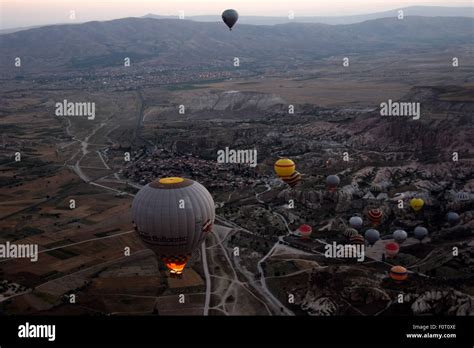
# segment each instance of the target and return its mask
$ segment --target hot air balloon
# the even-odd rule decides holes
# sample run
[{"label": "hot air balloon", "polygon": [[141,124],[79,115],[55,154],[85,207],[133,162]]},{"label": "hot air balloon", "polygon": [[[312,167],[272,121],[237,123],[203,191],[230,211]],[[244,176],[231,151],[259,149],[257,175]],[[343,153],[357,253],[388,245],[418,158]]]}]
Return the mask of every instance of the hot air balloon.
[{"label": "hot air balloon", "polygon": [[346,238],[350,238],[354,236],[358,235],[358,231],[356,229],[352,228],[347,228],[343,233]]},{"label": "hot air balloon", "polygon": [[293,188],[294,187],[301,181],[301,175],[298,171],[294,171],[293,174],[288,177],[284,177],[281,179],[291,187]]},{"label": "hot air balloon", "polygon": [[407,238],[407,232],[406,232],[403,230],[395,230],[392,235],[394,240],[399,244],[402,244]]},{"label": "hot air balloon", "polygon": [[326,184],[328,188],[328,190],[332,192],[336,191],[336,189],[340,182],[340,178],[336,175],[328,175],[326,179]]},{"label": "hot air balloon", "polygon": [[365,233],[365,238],[368,242],[371,245],[373,245],[379,240],[380,236],[380,232],[374,229],[368,229]]},{"label": "hot air balloon", "polygon": [[297,173],[295,164],[292,160],[287,158],[283,158],[276,161],[274,168],[275,171],[278,176],[291,187],[296,186],[301,180],[301,175],[298,171]]},{"label": "hot air balloon", "polygon": [[312,228],[310,225],[304,224],[300,226],[298,230],[303,240],[304,239],[309,239],[310,236],[312,232]]},{"label": "hot air balloon", "polygon": [[233,9],[226,9],[222,14],[222,18],[224,22],[229,28],[229,30],[232,30],[232,28],[238,20],[239,16],[237,11]]},{"label": "hot air balloon", "polygon": [[281,158],[283,159],[280,159],[275,162],[274,169],[277,175],[281,178],[290,176],[296,169],[295,163],[290,159],[286,158]]},{"label": "hot air balloon", "polygon": [[362,227],[363,223],[363,221],[361,217],[357,216],[354,216],[350,218],[349,221],[350,226],[356,229],[358,229]]},{"label": "hot air balloon", "polygon": [[402,266],[393,266],[390,271],[390,277],[397,282],[402,282],[406,280],[408,276],[408,273],[406,268]]},{"label": "hot air balloon", "polygon": [[419,226],[415,228],[414,233],[414,237],[420,241],[420,242],[428,235],[428,231],[425,227]]},{"label": "hot air balloon", "polygon": [[392,243],[387,243],[385,246],[386,255],[391,258],[393,258],[398,254],[399,250],[399,244],[394,242],[390,242]]},{"label": "hot air balloon", "polygon": [[450,225],[454,226],[460,222],[460,215],[455,212],[449,212],[447,215],[447,219]]},{"label": "hot air balloon", "polygon": [[382,210],[378,209],[379,208],[375,208],[370,210],[369,209],[368,216],[369,218],[372,223],[372,225],[376,226],[376,225],[380,224],[381,220],[382,220],[383,214]]},{"label": "hot air balloon", "polygon": [[155,252],[158,257],[166,264],[172,277],[180,277],[193,251],[200,246],[212,228],[215,218],[215,208],[213,198],[204,186],[194,181],[178,177],[168,177],[153,181],[140,189],[132,202],[132,217],[135,228],[145,245]]},{"label": "hot air balloon", "polygon": [[410,205],[415,212],[419,212],[423,207],[424,205],[424,200],[420,198],[414,198],[410,200]]},{"label": "hot air balloon", "polygon": [[470,194],[467,192],[463,191],[456,193],[456,199],[458,202],[462,202],[467,201],[470,199]]},{"label": "hot air balloon", "polygon": [[365,244],[365,241],[363,236],[358,234],[353,236],[350,239],[350,243],[353,244]]}]

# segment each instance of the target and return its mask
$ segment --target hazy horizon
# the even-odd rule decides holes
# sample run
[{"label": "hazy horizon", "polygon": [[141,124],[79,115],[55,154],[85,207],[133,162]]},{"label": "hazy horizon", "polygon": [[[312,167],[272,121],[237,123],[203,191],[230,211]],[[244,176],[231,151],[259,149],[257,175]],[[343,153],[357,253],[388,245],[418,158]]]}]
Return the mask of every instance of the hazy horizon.
[{"label": "hazy horizon", "polygon": [[[404,7],[419,6],[473,7],[470,0],[420,0],[416,1],[408,0],[337,0],[316,3],[310,0],[295,0],[291,1],[271,0],[261,0],[257,1],[249,0],[204,0],[199,2],[188,0],[161,1],[151,0],[101,0],[97,1],[91,0],[76,1],[70,0],[2,0],[0,7],[0,29],[4,29],[62,23],[77,23],[97,20],[101,21],[129,17],[140,17],[150,13],[167,16],[172,15],[176,16],[183,10],[185,16],[208,15],[219,15],[225,8],[236,8],[242,16],[287,16],[290,10],[297,16],[339,16],[365,14],[386,11]],[[71,11],[74,11],[75,19],[70,18]]]}]

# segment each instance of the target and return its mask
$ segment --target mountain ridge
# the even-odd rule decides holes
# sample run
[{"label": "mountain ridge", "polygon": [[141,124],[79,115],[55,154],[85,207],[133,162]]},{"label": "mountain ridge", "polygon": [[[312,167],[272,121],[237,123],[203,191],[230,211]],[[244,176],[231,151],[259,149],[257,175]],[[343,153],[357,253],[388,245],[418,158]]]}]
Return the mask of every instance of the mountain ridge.
[{"label": "mountain ridge", "polygon": [[227,65],[230,69],[232,57],[240,57],[249,64],[260,65],[270,61],[308,61],[334,55],[410,49],[410,50],[443,49],[457,45],[472,44],[472,31],[474,19],[461,17],[407,17],[401,21],[395,18],[373,20],[360,23],[333,26],[319,23],[290,23],[270,26],[241,25],[230,33],[222,23],[186,21],[174,19],[153,19],[129,17],[105,22],[94,21],[80,24],[54,25],[7,34],[0,36],[2,70],[15,69],[8,62],[17,57],[24,57],[31,63],[24,67],[36,65],[46,68],[97,68],[117,65],[127,54],[137,62],[149,61],[168,67],[174,66],[178,67],[198,65]]}]

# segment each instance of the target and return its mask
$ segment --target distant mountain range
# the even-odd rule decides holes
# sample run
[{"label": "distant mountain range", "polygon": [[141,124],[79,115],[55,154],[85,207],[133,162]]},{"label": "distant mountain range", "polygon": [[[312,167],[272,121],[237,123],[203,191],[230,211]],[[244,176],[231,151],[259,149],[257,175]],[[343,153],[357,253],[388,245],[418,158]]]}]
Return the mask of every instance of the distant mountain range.
[{"label": "distant mountain range", "polygon": [[233,57],[239,57],[249,66],[286,64],[301,61],[308,61],[333,55],[348,55],[356,53],[387,52],[393,51],[400,52],[422,50],[439,50],[459,45],[472,44],[474,19],[461,17],[417,17],[413,16],[400,20],[396,18],[385,18],[345,25],[332,25],[313,23],[292,23],[270,26],[261,26],[240,24],[231,33],[223,23],[201,22],[172,19],[128,18],[103,22],[90,22],[81,24],[49,26],[1,35],[0,40],[0,71],[14,71],[13,63],[14,57],[23,57],[23,69],[41,71],[62,69],[66,70],[115,66],[123,66],[123,57],[130,57],[134,63],[144,62],[165,68],[170,67],[184,68],[198,66],[231,66]]},{"label": "distant mountain range", "polygon": [[[294,13],[294,20],[287,17],[267,16],[242,16],[239,20],[239,24],[266,25],[282,24],[291,22],[302,23],[318,23],[335,25],[342,24],[352,24],[382,18],[394,18],[398,16],[400,10],[403,11],[404,16],[448,17],[474,17],[474,7],[453,7],[431,6],[413,6],[381,12],[366,14],[342,16],[305,16],[298,13]],[[199,16],[190,16],[184,18],[190,20],[206,22],[217,22],[221,21],[221,15],[203,15]],[[169,18],[179,18],[176,16],[163,16],[152,14],[148,14],[143,18],[154,18],[158,19]]]},{"label": "distant mountain range", "polygon": [[[432,6],[411,6],[387,11],[357,15],[335,16],[305,16],[300,13],[295,13],[295,18],[291,20],[286,16],[241,16],[238,24],[267,25],[284,24],[289,22],[304,23],[317,23],[337,25],[338,24],[352,24],[374,19],[396,17],[401,9],[405,16],[445,17],[474,17],[474,7],[454,7]],[[213,15],[187,16],[184,19],[205,22],[220,22],[221,18],[220,14]],[[24,27],[1,29],[0,34],[6,34],[29,29],[42,27],[40,25],[31,25],[33,26]],[[155,14],[147,14],[141,18],[168,19],[178,19],[178,16],[166,16]],[[64,23],[53,23],[49,25],[58,25]]]}]

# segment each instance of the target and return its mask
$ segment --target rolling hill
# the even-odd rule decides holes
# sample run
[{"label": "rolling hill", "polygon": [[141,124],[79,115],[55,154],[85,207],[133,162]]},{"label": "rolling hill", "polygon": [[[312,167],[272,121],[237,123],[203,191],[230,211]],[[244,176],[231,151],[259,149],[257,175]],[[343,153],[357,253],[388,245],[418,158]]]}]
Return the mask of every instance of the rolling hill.
[{"label": "rolling hill", "polygon": [[100,68],[123,64],[123,57],[130,57],[136,62],[146,62],[166,67],[219,66],[230,65],[233,57],[238,57],[252,65],[275,65],[301,61],[308,61],[334,55],[348,55],[357,53],[384,52],[398,52],[422,50],[440,50],[455,46],[472,44],[474,19],[461,17],[406,17],[403,21],[395,18],[384,18],[346,25],[334,25],[307,23],[294,23],[269,26],[241,25],[230,33],[222,23],[200,22],[169,19],[129,18],[103,22],[90,22],[81,24],[48,26],[7,34],[0,36],[0,50],[1,71],[8,72],[15,69],[12,63],[15,57],[22,57],[24,69],[36,71]]}]

